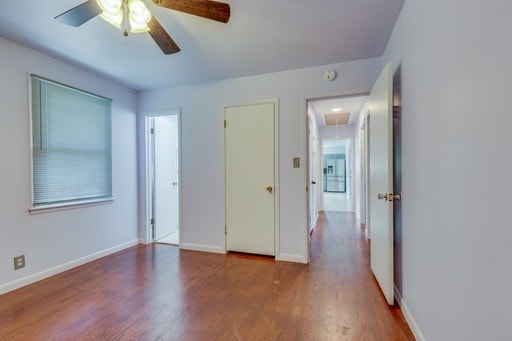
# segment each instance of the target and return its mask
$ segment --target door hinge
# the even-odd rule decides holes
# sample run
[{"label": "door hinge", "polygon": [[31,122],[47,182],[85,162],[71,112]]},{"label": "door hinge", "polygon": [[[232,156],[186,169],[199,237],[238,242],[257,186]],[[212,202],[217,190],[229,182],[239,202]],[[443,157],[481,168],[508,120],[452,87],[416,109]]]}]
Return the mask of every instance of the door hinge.
[{"label": "door hinge", "polygon": [[224,231],[225,235],[227,235],[227,226],[225,226]]},{"label": "door hinge", "polygon": [[227,126],[227,122],[228,121],[224,120],[224,128],[228,127]]},{"label": "door hinge", "polygon": [[155,224],[155,219],[151,218],[153,219],[150,219],[150,224],[153,225]]},{"label": "door hinge", "polygon": [[155,134],[155,129],[153,128],[150,129],[150,134]]}]

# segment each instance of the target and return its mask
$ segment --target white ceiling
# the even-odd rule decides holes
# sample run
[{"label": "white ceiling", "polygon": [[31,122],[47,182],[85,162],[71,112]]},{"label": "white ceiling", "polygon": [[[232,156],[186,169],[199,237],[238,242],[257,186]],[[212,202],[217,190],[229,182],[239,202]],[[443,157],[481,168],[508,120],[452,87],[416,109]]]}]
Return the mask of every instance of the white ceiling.
[{"label": "white ceiling", "polygon": [[340,139],[326,139],[322,140],[323,142],[323,147],[324,149],[329,148],[343,147],[346,149],[348,149],[349,148],[351,144],[351,140],[350,139],[342,138]]},{"label": "white ceiling", "polygon": [[55,16],[85,1],[74,0],[16,1],[0,0],[0,36],[17,42],[83,68],[105,76],[134,89],[139,90],[218,80],[306,67],[323,65],[381,56],[404,0],[226,0],[231,6],[231,20],[225,24],[158,7],[150,1],[146,0],[147,6],[180,47],[182,52],[171,55],[164,55],[148,34],[132,34],[128,37],[127,46],[121,31],[107,23],[98,16],[78,28],[71,27],[53,20]]},{"label": "white ceiling", "polygon": [[369,96],[356,96],[354,97],[347,97],[326,99],[312,100],[308,101],[308,110],[315,115],[318,126],[325,126],[325,114],[331,114],[333,109],[340,108],[342,112],[348,112],[350,113],[348,125],[353,124],[357,121],[361,110],[368,102]]}]

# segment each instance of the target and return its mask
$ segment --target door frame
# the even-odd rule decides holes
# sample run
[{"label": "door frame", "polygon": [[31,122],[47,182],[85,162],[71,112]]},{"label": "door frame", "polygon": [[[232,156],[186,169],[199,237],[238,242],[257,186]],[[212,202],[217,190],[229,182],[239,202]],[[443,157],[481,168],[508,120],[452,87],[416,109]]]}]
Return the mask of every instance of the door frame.
[{"label": "door frame", "polygon": [[[279,101],[278,97],[273,99],[266,99],[251,101],[237,102],[226,104],[222,106],[222,117],[223,123],[226,119],[226,108],[244,106],[248,106],[269,103],[274,103],[274,242],[275,260],[287,260],[282,257],[280,250],[280,205],[279,166],[279,113]],[[219,232],[221,234],[224,241],[223,249],[224,253],[227,253],[227,240],[225,232],[225,227],[227,224],[227,211],[226,188],[227,183],[226,178],[226,132],[224,127],[223,136],[223,149],[222,153],[223,163],[223,181],[224,215],[224,225]]]},{"label": "door frame", "polygon": [[[301,184],[303,184],[302,191],[303,195],[302,196],[303,227],[303,241],[302,241],[305,252],[302,258],[301,262],[305,263],[309,263],[310,259],[310,238],[308,217],[308,213],[310,208],[309,195],[308,191],[309,187],[308,180],[310,176],[309,171],[309,161],[310,163],[308,152],[309,144],[308,131],[309,127],[308,114],[308,102],[312,100],[325,100],[335,98],[363,96],[369,96],[371,88],[360,88],[344,91],[305,95],[303,96],[302,101],[302,155],[305,155],[306,166],[302,167],[302,175]],[[323,209],[323,197],[320,195],[321,205]],[[352,145],[353,150],[354,145]]]},{"label": "door frame", "polygon": [[[307,141],[306,166],[308,169],[307,177],[308,176],[307,184],[308,188],[308,208],[307,215],[308,233],[310,236],[313,232],[317,221],[319,216],[319,211],[320,204],[319,195],[318,189],[319,179],[314,179],[312,175],[315,175],[315,167],[318,172],[318,164],[313,164],[314,160],[319,157],[317,150],[313,150],[312,144],[310,140],[311,130],[313,125],[312,120],[315,120],[314,114],[310,116],[308,113],[307,124]],[[322,142],[318,141],[318,136],[313,136],[316,137],[317,145]],[[314,205],[315,211],[312,212],[312,208]],[[313,185],[313,181],[315,182],[314,187]],[[321,176],[318,174],[316,174],[317,176]]]},{"label": "door frame", "polygon": [[153,181],[152,164],[153,160],[152,149],[151,122],[152,118],[160,116],[168,116],[175,115],[177,119],[178,147],[178,206],[178,216],[179,246],[181,246],[182,240],[182,166],[182,156],[181,146],[182,142],[181,131],[181,109],[178,108],[174,109],[168,109],[143,112],[144,126],[144,183],[145,203],[142,220],[143,231],[141,240],[146,244],[154,243],[153,234],[153,225],[150,223],[153,216]]},{"label": "door frame", "polygon": [[370,162],[369,135],[371,127],[370,120],[370,112],[369,109],[365,115],[364,122],[364,166],[364,175],[361,180],[365,182],[365,235],[367,240],[371,240],[371,232],[370,209],[370,185],[369,162]]}]

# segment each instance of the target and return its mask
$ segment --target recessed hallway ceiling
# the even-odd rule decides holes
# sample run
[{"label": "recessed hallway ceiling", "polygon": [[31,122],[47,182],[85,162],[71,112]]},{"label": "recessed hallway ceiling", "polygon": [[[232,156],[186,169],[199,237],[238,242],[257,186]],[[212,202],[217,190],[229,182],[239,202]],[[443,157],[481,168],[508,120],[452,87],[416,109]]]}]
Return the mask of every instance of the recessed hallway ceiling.
[{"label": "recessed hallway ceiling", "polygon": [[[334,114],[338,111],[340,112],[349,114],[348,123],[338,122],[338,125],[348,124],[349,125],[354,124],[357,120],[362,109],[368,104],[369,96],[364,95],[362,96],[358,96],[334,98],[313,100],[308,101],[308,111],[314,115],[317,121],[318,126],[323,127],[321,126],[332,125],[328,123],[329,115]],[[337,111],[333,111],[334,108]]]},{"label": "recessed hallway ceiling", "polygon": [[173,55],[164,55],[147,33],[131,34],[126,40],[121,31],[97,17],[78,28],[67,26],[52,19],[57,15],[85,1],[83,0],[47,0],[43,1],[3,1],[0,13],[0,36],[30,47],[82,68],[100,74],[132,88],[139,90],[225,79],[292,69],[329,64],[381,56],[405,0],[321,0],[317,1],[295,0],[270,1],[266,0],[224,1],[231,5],[231,18],[227,25],[159,7],[149,0],[145,1],[149,9],[181,48],[181,52]]}]

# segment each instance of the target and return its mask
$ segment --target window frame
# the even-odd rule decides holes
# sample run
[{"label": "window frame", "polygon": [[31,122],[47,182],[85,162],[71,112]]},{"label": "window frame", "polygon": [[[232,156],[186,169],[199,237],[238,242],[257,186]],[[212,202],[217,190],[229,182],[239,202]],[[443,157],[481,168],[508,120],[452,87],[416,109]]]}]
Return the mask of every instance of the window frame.
[{"label": "window frame", "polygon": [[34,185],[34,164],[33,129],[33,106],[32,79],[35,78],[60,86],[91,96],[112,102],[114,101],[107,97],[96,94],[73,86],[31,73],[27,73],[27,76],[29,103],[29,152],[30,174],[30,206],[28,210],[30,214],[42,213],[75,208],[93,206],[111,203],[114,201],[113,168],[113,145],[112,141],[113,135],[113,123],[112,109],[110,109],[110,157],[111,167],[110,171],[111,185],[111,194],[109,197],[101,198],[80,199],[61,202],[57,202],[46,204],[35,204]]}]

